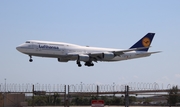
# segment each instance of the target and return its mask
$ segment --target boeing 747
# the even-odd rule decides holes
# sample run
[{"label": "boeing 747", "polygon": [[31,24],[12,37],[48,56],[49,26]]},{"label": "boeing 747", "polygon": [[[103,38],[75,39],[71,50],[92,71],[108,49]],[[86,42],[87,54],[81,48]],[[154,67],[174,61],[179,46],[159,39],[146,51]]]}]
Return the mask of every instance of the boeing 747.
[{"label": "boeing 747", "polygon": [[92,62],[105,61],[109,62],[114,61],[119,61],[132,59],[136,58],[147,57],[154,53],[158,53],[161,51],[152,52],[148,52],[148,50],[154,37],[155,33],[148,33],[136,43],[128,49],[122,49],[102,48],[96,47],[82,46],[68,43],[58,42],[41,41],[35,40],[29,40],[17,47],[15,48],[19,51],[25,54],[29,55],[30,59],[29,58],[29,62],[31,62],[33,61],[32,56],[44,57],[57,58],[58,61],[61,62],[76,61],[77,65],[80,67],[82,66],[81,62],[85,62],[85,64],[83,65],[90,67],[90,66],[94,66],[94,63]]}]

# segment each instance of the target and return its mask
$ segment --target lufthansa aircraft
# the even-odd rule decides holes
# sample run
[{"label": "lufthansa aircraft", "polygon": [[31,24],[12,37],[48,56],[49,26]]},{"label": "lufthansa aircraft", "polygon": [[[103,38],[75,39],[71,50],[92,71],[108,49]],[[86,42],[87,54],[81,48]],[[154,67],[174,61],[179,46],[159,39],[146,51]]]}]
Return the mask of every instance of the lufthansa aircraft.
[{"label": "lufthansa aircraft", "polygon": [[93,47],[76,45],[74,44],[59,42],[40,41],[34,40],[29,40],[17,47],[15,48],[19,51],[25,54],[29,55],[30,59],[28,60],[31,62],[33,61],[32,56],[44,57],[57,58],[58,61],[61,62],[76,61],[76,62],[79,67],[83,66],[81,65],[81,61],[85,62],[85,64],[83,65],[90,67],[90,66],[94,66],[93,62],[102,61],[109,61],[107,62],[114,61],[118,61],[131,59],[145,57],[150,56],[150,55],[155,53],[159,53],[161,51],[152,52],[148,52],[148,50],[155,34],[156,33],[148,33],[141,39],[136,43],[128,49],[121,49],[103,48]]}]

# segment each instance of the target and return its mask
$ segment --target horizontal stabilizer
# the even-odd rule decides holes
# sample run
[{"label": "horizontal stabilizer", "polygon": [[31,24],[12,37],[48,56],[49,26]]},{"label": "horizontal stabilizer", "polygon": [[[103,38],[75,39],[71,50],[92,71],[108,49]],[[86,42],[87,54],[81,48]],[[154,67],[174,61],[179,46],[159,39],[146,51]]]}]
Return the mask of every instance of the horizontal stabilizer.
[{"label": "horizontal stabilizer", "polygon": [[161,51],[158,51],[154,52],[146,52],[149,54],[153,54],[163,52]]},{"label": "horizontal stabilizer", "polygon": [[157,51],[155,52],[150,52],[142,53],[145,55],[149,55],[162,52],[163,51]]}]

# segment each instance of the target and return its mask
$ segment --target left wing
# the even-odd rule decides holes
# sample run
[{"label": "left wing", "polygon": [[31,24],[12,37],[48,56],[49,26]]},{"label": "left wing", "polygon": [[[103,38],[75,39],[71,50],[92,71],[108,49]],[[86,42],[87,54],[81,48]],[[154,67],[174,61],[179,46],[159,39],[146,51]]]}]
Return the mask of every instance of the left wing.
[{"label": "left wing", "polygon": [[[119,50],[119,51],[109,51],[107,53],[113,53],[115,56],[119,56],[125,53],[125,52],[130,52],[130,51],[137,51],[142,49],[145,49],[150,47],[139,47],[139,48],[131,48],[131,49],[126,49],[126,50]],[[93,55],[93,53],[91,55]],[[100,53],[101,55],[102,53]],[[106,52],[105,52],[106,53]],[[95,55],[96,55],[96,54]]]},{"label": "left wing", "polygon": [[100,60],[101,62],[102,58],[104,60],[108,59],[107,60],[114,58],[115,56],[119,56],[124,54],[126,52],[135,51],[147,48],[150,48],[148,47],[142,47],[138,48],[134,48],[123,50],[116,51],[112,51],[97,53],[90,53],[89,56],[94,60],[92,61],[96,61]]},{"label": "left wing", "polygon": [[111,59],[115,57],[115,56],[119,56],[124,54],[126,52],[135,51],[147,48],[150,48],[148,47],[141,47],[139,48],[134,48],[123,50],[113,51],[99,52],[85,53],[68,53],[67,55],[70,57],[77,57],[84,56],[88,57],[93,61],[97,62],[99,59],[101,61],[103,59]]}]

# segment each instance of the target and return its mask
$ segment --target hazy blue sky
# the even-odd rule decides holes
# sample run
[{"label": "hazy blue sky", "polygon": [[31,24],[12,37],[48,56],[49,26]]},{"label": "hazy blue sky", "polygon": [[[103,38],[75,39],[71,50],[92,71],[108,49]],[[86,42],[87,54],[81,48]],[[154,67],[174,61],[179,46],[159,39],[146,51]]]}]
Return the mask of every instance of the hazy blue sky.
[{"label": "hazy blue sky", "polygon": [[[86,84],[112,84],[113,82],[116,84],[124,84],[132,82],[137,82],[152,83],[156,82],[164,85],[169,84],[180,85],[180,15],[180,0],[133,0],[91,0],[87,1],[81,0],[0,0],[0,44],[1,48],[0,57],[1,55],[0,64],[0,82],[4,83],[6,77],[8,83],[36,83],[45,84],[43,83],[52,84],[78,84],[82,82]],[[17,51],[15,47],[28,40],[40,40],[65,42],[83,45],[112,48],[128,48],[148,32],[152,32],[156,33],[150,51],[163,51],[162,53],[153,55],[147,58],[138,59],[111,63],[103,62],[95,63],[95,67],[77,67],[76,62],[60,63],[55,59],[37,57],[33,57],[33,63],[28,62],[29,57]]]}]

